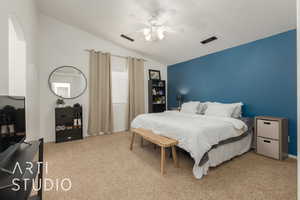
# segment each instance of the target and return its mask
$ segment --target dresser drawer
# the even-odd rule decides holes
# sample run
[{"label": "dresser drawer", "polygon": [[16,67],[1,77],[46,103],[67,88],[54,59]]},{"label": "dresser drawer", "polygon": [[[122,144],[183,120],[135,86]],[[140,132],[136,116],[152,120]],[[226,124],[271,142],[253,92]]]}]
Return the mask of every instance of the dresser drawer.
[{"label": "dresser drawer", "polygon": [[56,136],[56,142],[63,142],[73,140],[82,139],[81,129],[75,129],[71,130],[67,130],[61,131],[57,131]]},{"label": "dresser drawer", "polygon": [[268,138],[275,139],[280,139],[280,133],[279,126],[279,122],[277,121],[266,120],[258,119],[257,122],[257,136]]},{"label": "dresser drawer", "polygon": [[280,157],[279,152],[279,141],[275,140],[269,139],[258,137],[257,138],[257,153],[260,154],[277,159],[281,158]]}]

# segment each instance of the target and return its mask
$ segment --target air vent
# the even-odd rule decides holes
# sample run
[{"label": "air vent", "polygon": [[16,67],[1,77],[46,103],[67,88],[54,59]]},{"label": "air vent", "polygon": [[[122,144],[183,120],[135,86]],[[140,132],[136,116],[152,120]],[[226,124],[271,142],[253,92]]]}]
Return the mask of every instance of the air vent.
[{"label": "air vent", "polygon": [[128,41],[134,42],[134,39],[131,38],[123,34],[120,35],[120,36],[125,39],[130,40]]},{"label": "air vent", "polygon": [[206,44],[213,41],[219,39],[215,36],[213,36],[211,37],[206,39],[200,42],[203,44]]}]

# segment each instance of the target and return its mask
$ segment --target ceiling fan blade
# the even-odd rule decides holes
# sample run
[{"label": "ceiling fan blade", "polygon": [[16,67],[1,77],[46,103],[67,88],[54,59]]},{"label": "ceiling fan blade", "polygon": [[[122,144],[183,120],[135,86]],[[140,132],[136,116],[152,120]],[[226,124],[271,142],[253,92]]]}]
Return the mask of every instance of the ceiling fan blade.
[{"label": "ceiling fan blade", "polygon": [[139,29],[139,30],[129,33],[125,34],[125,35],[130,37],[136,40],[139,40],[144,38],[145,37],[143,33],[144,31],[144,29]]},{"label": "ceiling fan blade", "polygon": [[157,16],[156,17],[159,24],[164,25],[169,22],[174,15],[176,15],[177,11],[174,9],[162,9],[157,12]]},{"label": "ceiling fan blade", "polygon": [[[167,1],[157,0],[145,1],[135,0],[137,7],[135,11],[133,9],[133,13],[129,15],[137,21],[139,21],[142,23],[147,23],[152,20],[156,21],[161,25],[165,23],[170,20],[170,18],[177,14],[177,10],[169,7],[171,2]],[[136,13],[140,13],[137,17]]]},{"label": "ceiling fan blade", "polygon": [[184,33],[184,28],[182,27],[172,27],[167,26],[163,27],[163,30],[168,33]]},{"label": "ceiling fan blade", "polygon": [[149,19],[148,15],[146,16],[139,16],[138,18],[135,14],[131,14],[129,15],[132,19],[132,23],[141,28],[147,26],[151,25],[149,23]]},{"label": "ceiling fan blade", "polygon": [[125,34],[131,36],[133,35],[142,34],[144,33],[144,29],[148,27],[146,27],[132,32],[130,33]]}]

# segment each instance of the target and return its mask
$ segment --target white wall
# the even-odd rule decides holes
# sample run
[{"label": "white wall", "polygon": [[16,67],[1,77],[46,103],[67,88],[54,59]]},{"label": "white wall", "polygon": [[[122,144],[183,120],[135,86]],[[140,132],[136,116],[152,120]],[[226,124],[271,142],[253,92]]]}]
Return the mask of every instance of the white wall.
[{"label": "white wall", "polygon": [[9,40],[9,66],[8,64],[9,70],[9,95],[14,96],[25,96],[26,94],[26,43],[24,34],[23,29],[19,23],[18,19],[14,16],[10,16],[9,19],[9,36],[8,34]]},{"label": "white wall", "polygon": [[38,85],[31,81],[36,81],[37,77],[36,60],[36,51],[37,11],[36,4],[35,0],[2,0],[0,8],[0,67],[1,71],[0,76],[0,95],[9,95],[9,81],[8,54],[9,50],[8,49],[8,20],[9,16],[15,16],[24,32],[26,44],[26,75],[22,75],[23,78],[26,77],[26,99],[27,135],[27,139],[30,140],[35,139],[39,137],[39,107],[38,94],[39,90],[37,89]]},{"label": "white wall", "polygon": [[[89,59],[88,52],[84,51],[84,49],[94,49],[125,56],[142,57],[142,56],[134,52],[118,46],[108,41],[99,38],[79,29],[65,24],[45,15],[40,15],[39,22],[39,35],[38,60],[40,71],[40,127],[40,131],[46,141],[55,141],[54,118],[54,108],[57,97],[52,94],[48,87],[48,83],[47,83],[49,74],[57,67],[64,65],[72,65],[80,69],[86,76],[89,81],[89,72],[88,67]],[[84,94],[84,95],[74,100],[66,100],[66,103],[72,105],[78,102],[83,105],[84,113],[83,112],[84,122],[84,134],[86,137],[88,113],[88,89]],[[144,58],[149,60],[145,66],[145,75],[148,80],[148,72],[147,70],[153,66],[162,71],[162,78],[166,80],[167,68],[163,64]],[[145,80],[145,88],[147,88],[147,80]],[[146,103],[147,101],[147,95],[146,98]]]}]

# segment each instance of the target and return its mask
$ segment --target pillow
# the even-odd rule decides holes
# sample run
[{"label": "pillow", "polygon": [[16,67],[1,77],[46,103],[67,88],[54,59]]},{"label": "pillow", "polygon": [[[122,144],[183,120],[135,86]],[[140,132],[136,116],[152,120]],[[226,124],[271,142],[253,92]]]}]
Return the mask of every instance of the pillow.
[{"label": "pillow", "polygon": [[196,101],[192,101],[184,103],[183,102],[180,112],[188,113],[192,113],[194,114],[198,113],[199,108],[200,104],[200,102]]},{"label": "pillow", "polygon": [[242,109],[243,103],[241,102],[235,103],[231,103],[227,104],[218,102],[205,102],[200,104],[202,104],[202,109],[201,114],[205,114],[205,112],[209,104],[218,104],[227,105],[231,105],[235,107],[233,112],[231,116],[231,117],[235,118],[239,118],[242,117]]},{"label": "pillow", "polygon": [[235,106],[231,104],[227,104],[213,103],[209,103],[207,108],[205,112],[205,115],[210,116],[227,117],[231,117],[233,113],[234,109],[235,111]]},{"label": "pillow", "polygon": [[209,104],[210,104],[214,103],[212,102],[206,101],[208,102],[204,102],[200,104],[199,108],[199,112],[197,113],[204,115],[207,108]]},{"label": "pillow", "polygon": [[242,117],[242,109],[243,103],[239,102],[240,103],[234,103],[230,104],[235,106],[235,108],[232,115],[233,118],[238,118]]}]

